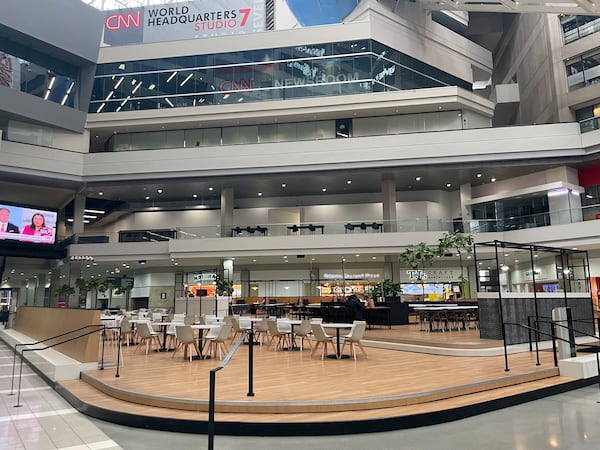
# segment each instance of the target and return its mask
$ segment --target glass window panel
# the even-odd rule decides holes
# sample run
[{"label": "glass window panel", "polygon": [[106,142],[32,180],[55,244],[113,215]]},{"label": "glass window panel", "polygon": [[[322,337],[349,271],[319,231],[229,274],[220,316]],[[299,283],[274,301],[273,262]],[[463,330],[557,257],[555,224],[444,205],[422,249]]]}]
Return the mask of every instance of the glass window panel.
[{"label": "glass window panel", "polygon": [[184,130],[170,130],[165,133],[165,139],[163,148],[179,148],[184,147]]},{"label": "glass window panel", "polygon": [[203,130],[199,129],[195,129],[191,130],[185,130],[185,147],[200,147],[202,144],[203,134]]},{"label": "glass window panel", "polygon": [[277,125],[273,124],[267,125],[260,125],[258,128],[259,138],[259,142],[278,142]]},{"label": "glass window panel", "polygon": [[136,133],[131,135],[131,150],[150,149],[165,148],[166,134],[165,132],[151,132],[147,133]]},{"label": "glass window panel", "polygon": [[132,134],[124,134],[122,135],[118,134],[114,135],[112,141],[113,151],[127,151],[132,149],[131,142],[132,138]]},{"label": "glass window panel", "polygon": [[203,139],[202,144],[208,146],[217,145],[221,145],[221,136],[222,132],[221,128],[212,128],[203,130]]},{"label": "glass window panel", "polygon": [[297,139],[297,131],[296,124],[292,123],[288,123],[284,124],[279,124],[277,128],[279,139],[279,141],[293,141]]},{"label": "glass window panel", "polygon": [[388,122],[387,118],[383,117],[373,117],[371,118],[359,118],[354,120],[354,136],[358,137],[363,136],[384,135],[388,133]]}]

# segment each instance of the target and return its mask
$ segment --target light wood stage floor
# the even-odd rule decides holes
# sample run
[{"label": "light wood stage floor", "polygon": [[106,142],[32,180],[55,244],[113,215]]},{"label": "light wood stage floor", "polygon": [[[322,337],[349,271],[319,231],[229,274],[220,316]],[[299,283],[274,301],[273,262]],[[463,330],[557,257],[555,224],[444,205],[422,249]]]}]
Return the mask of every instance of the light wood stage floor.
[{"label": "light wood stage floor", "polygon": [[[449,421],[579,387],[579,382],[559,376],[550,351],[540,351],[541,366],[536,366],[536,354],[525,351],[508,355],[510,371],[506,371],[500,342],[480,339],[478,330],[431,333],[421,331],[414,325],[369,330],[365,336],[366,360],[359,350],[356,359],[320,359],[320,348],[311,359],[309,348],[302,351],[275,351],[274,347],[254,346],[253,396],[249,396],[248,345],[241,345],[227,365],[216,374],[216,426],[219,433],[249,435],[337,434],[395,429]],[[90,415],[124,424],[170,430],[205,433],[208,416],[209,371],[222,363],[217,359],[187,361],[180,351],[173,360],[173,352],[144,354],[144,347],[134,354],[135,346],[123,346],[123,366],[116,378],[116,365],[82,373],[82,380],[60,382],[58,389],[75,406]],[[444,348],[450,354],[438,355],[388,348],[377,348],[390,343],[437,349]],[[489,349],[495,356],[468,356],[470,349]]]}]

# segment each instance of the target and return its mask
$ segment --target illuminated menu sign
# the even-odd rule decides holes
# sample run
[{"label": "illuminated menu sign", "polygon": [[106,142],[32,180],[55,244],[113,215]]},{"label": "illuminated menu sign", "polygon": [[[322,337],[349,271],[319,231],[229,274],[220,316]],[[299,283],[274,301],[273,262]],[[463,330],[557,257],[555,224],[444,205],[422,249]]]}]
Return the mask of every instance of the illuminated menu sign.
[{"label": "illuminated menu sign", "polygon": [[208,37],[252,33],[265,31],[265,0],[203,0],[190,2],[158,5],[108,11],[105,21],[104,32],[104,43],[108,45],[119,45],[193,39]]}]

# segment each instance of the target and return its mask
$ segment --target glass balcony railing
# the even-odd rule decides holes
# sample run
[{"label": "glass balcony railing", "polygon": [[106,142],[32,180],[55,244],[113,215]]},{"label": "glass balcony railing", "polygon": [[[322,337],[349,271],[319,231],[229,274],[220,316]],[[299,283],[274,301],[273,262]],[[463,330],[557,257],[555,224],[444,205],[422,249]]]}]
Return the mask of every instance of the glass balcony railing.
[{"label": "glass balcony railing", "polygon": [[428,218],[428,217],[389,221],[366,219],[351,220],[342,222],[267,223],[237,224],[228,227],[214,226],[188,227],[179,227],[168,229],[140,230],[128,230],[117,233],[83,234],[72,240],[78,243],[163,242],[173,239],[257,238],[280,236],[294,237],[350,234],[355,235],[388,233],[425,232],[445,232],[458,231],[468,233],[503,232],[573,223],[600,218],[600,204],[584,207],[580,209],[562,210],[536,214],[508,217],[500,219],[474,219],[465,221]]}]

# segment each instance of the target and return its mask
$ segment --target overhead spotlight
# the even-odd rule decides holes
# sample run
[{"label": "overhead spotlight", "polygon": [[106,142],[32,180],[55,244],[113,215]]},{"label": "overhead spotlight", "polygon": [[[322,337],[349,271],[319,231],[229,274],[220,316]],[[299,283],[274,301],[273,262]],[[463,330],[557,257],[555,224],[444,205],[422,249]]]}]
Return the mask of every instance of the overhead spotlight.
[{"label": "overhead spotlight", "polygon": [[146,264],[146,260],[139,260],[138,263],[142,265]]},{"label": "overhead spotlight", "polygon": [[93,256],[85,255],[72,255],[74,256],[70,256],[70,261],[94,261],[94,257]]}]

